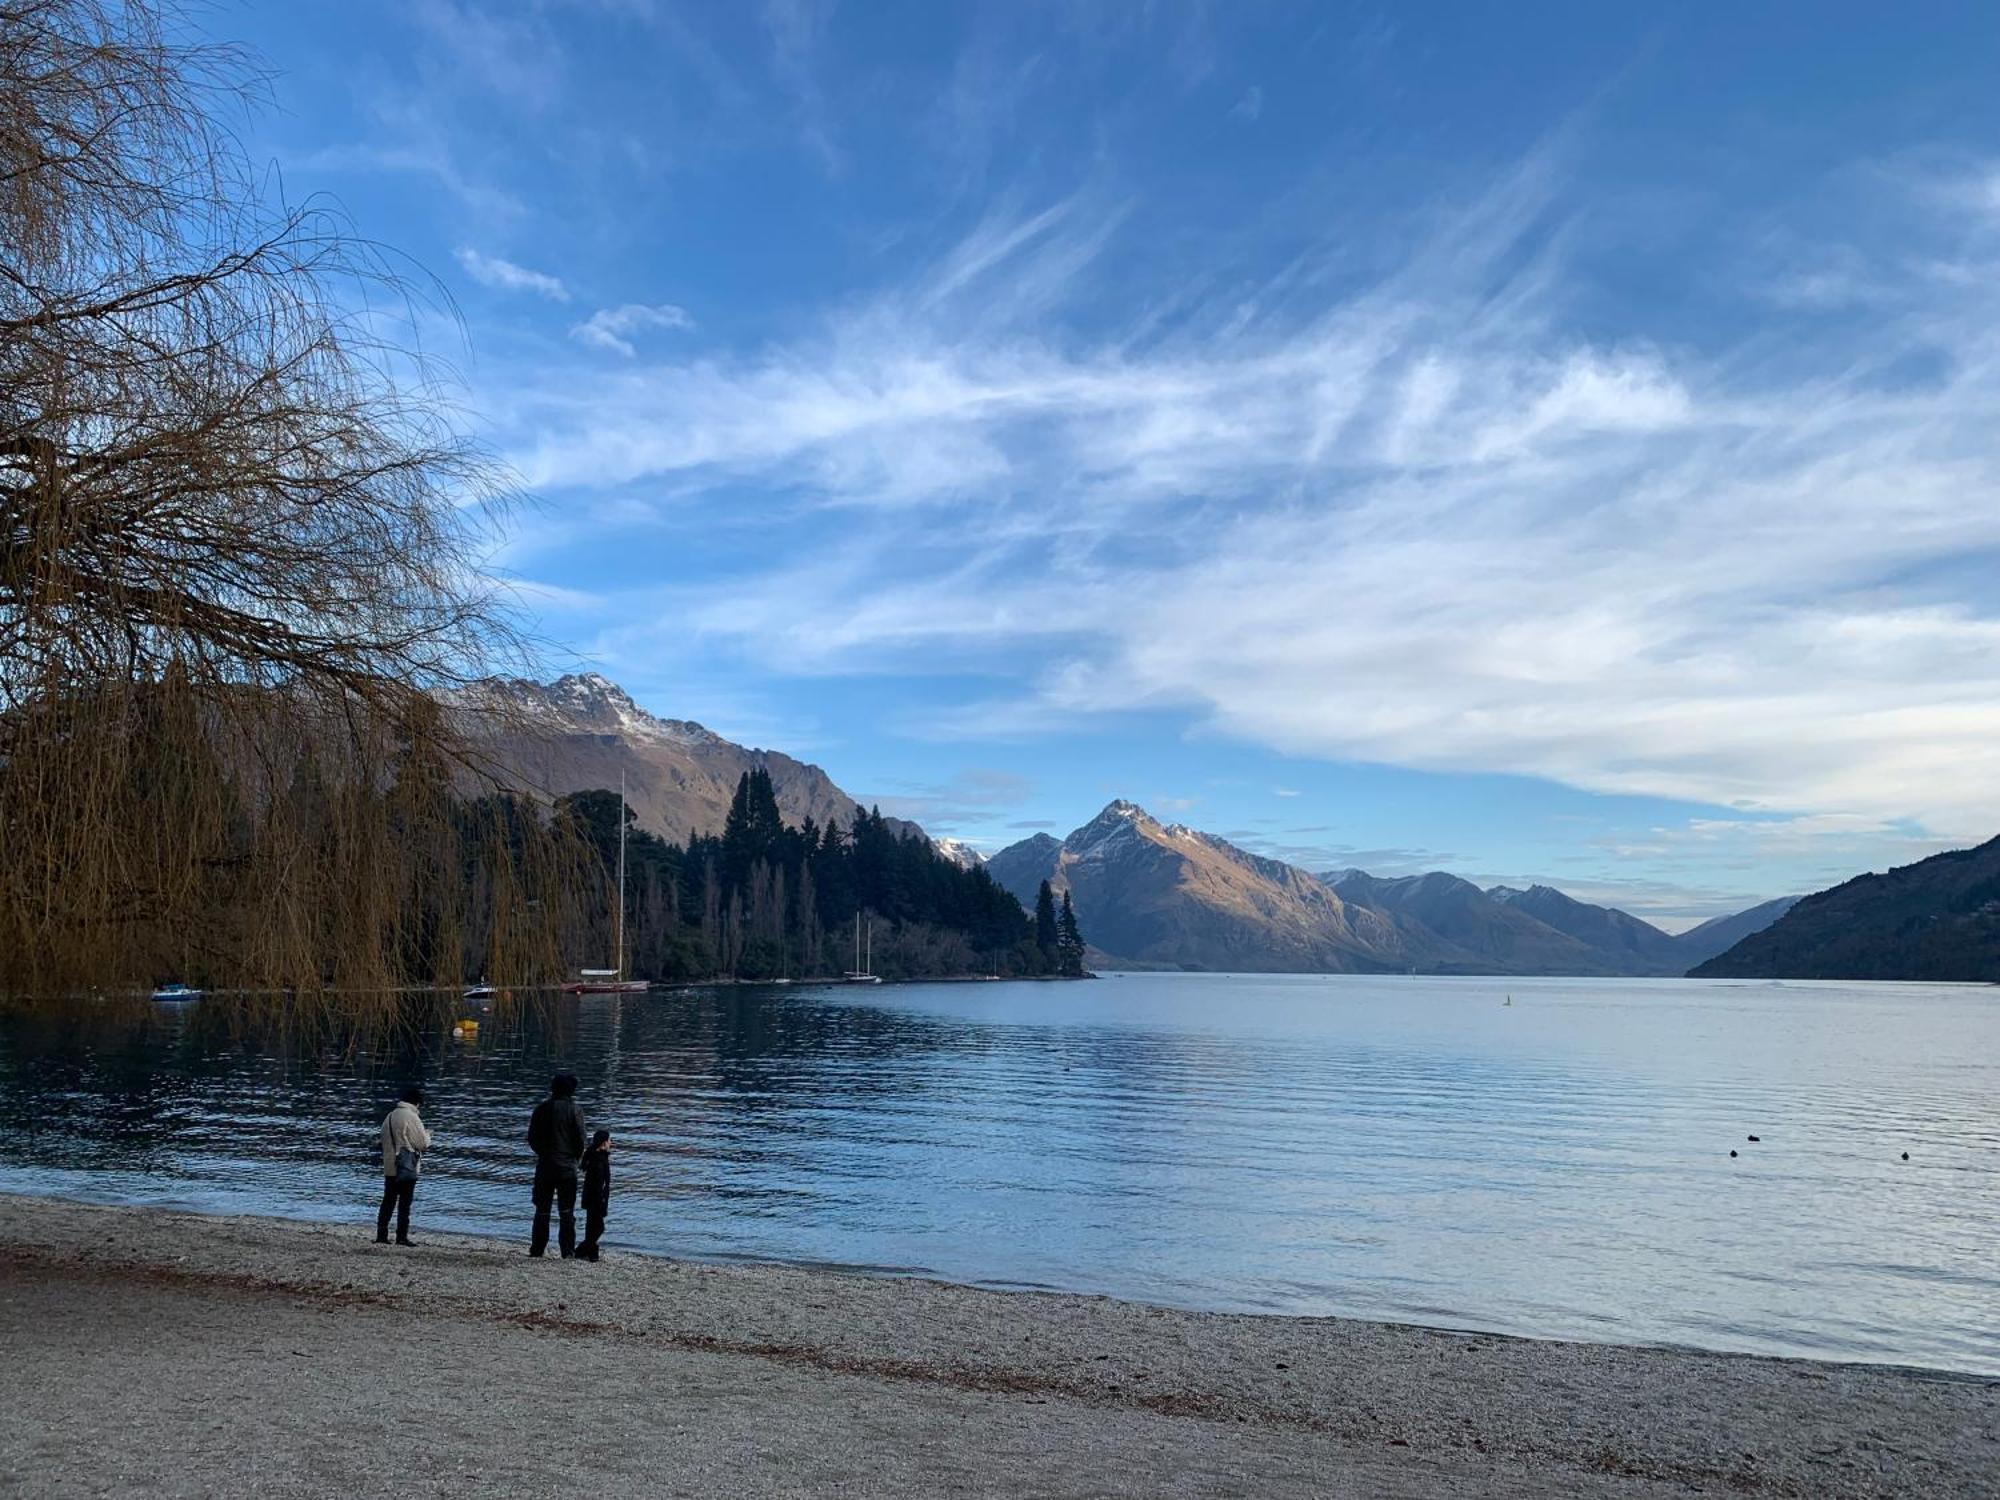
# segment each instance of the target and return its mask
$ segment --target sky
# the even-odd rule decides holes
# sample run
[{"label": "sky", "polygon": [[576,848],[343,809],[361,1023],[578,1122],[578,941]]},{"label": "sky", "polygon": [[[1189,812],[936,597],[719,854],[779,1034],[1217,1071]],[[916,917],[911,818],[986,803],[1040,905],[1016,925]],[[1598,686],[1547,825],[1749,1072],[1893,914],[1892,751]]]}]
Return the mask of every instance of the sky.
[{"label": "sky", "polygon": [[454,409],[515,471],[528,499],[490,559],[560,667],[604,671],[649,709],[819,762],[850,792],[990,851],[1038,830],[1063,835],[1115,796],[1304,866],[1551,883],[1672,927],[2000,834],[2000,88],[2000,11],[1993,6],[1230,3],[563,0],[303,0],[206,10],[208,29],[252,44],[271,70],[271,104],[244,133],[288,199],[325,196],[436,287],[411,334],[454,372]]}]

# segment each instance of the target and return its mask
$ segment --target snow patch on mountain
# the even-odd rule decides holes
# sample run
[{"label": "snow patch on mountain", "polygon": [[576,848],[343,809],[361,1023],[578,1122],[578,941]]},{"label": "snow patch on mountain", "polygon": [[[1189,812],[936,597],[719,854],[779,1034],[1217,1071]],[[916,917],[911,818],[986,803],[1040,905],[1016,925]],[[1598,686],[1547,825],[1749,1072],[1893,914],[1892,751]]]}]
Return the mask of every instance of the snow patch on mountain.
[{"label": "snow patch on mountain", "polygon": [[946,837],[937,837],[932,839],[933,848],[944,857],[962,868],[973,869],[985,863],[985,858],[980,851],[962,840]]},{"label": "snow patch on mountain", "polygon": [[638,742],[698,746],[726,744],[722,737],[695,721],[666,719],[643,710],[620,686],[598,673],[567,674],[548,684],[517,678],[488,678],[453,696],[472,707],[500,708],[522,717],[531,725],[571,733],[613,733]]}]

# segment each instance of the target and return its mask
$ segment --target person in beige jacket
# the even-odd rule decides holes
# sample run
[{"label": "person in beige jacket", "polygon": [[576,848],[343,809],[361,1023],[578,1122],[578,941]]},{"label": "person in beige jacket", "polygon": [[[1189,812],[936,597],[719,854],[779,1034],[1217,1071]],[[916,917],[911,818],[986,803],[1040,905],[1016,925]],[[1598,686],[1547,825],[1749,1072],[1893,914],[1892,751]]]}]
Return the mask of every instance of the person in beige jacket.
[{"label": "person in beige jacket", "polygon": [[387,1113],[380,1127],[385,1188],[378,1215],[376,1243],[388,1243],[388,1226],[393,1209],[397,1220],[396,1244],[410,1247],[409,1220],[413,1196],[421,1166],[421,1157],[430,1145],[430,1136],[418,1113],[425,1098],[422,1089],[414,1084],[403,1091],[400,1101]]}]

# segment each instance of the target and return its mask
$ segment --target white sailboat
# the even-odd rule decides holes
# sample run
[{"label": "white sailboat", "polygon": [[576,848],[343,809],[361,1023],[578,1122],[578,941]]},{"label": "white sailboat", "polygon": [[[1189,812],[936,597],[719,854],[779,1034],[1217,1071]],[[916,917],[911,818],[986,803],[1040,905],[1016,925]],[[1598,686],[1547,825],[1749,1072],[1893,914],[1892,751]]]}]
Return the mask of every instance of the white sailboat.
[{"label": "white sailboat", "polygon": [[872,973],[872,916],[867,922],[867,947],[864,956],[862,917],[857,911],[855,922],[855,942],[856,948],[855,969],[843,974],[844,982],[859,984],[878,984],[883,981]]},{"label": "white sailboat", "polygon": [[621,772],[617,882],[617,900],[614,912],[614,967],[609,969],[580,969],[580,978],[563,986],[564,993],[581,994],[608,993],[642,993],[650,988],[650,981],[624,979],[625,955],[623,937],[626,873],[626,814],[625,777]]}]

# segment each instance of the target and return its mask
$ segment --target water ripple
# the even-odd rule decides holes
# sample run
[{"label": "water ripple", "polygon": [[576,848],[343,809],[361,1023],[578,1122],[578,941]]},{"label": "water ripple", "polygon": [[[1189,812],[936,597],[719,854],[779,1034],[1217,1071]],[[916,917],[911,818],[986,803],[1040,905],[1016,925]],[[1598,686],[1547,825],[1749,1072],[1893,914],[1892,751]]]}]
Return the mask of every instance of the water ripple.
[{"label": "water ripple", "polygon": [[208,1002],[173,1012],[0,1015],[0,1187],[182,1206],[356,1220],[373,1211],[376,1120],[400,1083],[422,1076],[437,1142],[417,1204],[425,1223],[508,1234],[524,1231],[529,1166],[520,1143],[526,1112],[557,1065],[580,1074],[587,1111],[619,1137],[613,1244],[700,1257],[814,1262],[1002,1287],[1060,1288],[1243,1311],[1358,1315],[1509,1332],[1878,1360],[1984,1372],[2000,1369],[2000,1280],[1988,1270],[2000,1232],[2000,1004],[1986,987],[1157,975],[1075,986],[1005,985],[703,990],[641,999],[592,998],[489,1020],[472,1046],[438,1028],[393,1045],[301,1046]]}]

